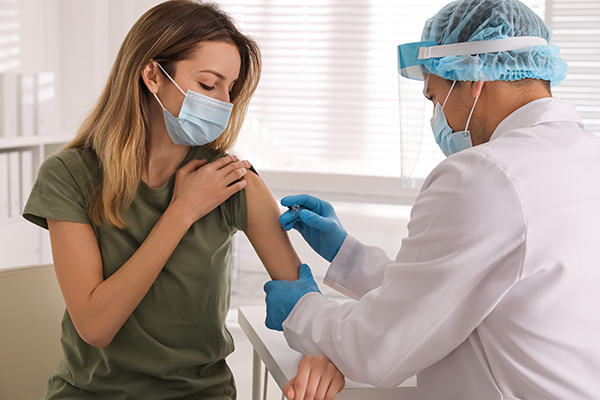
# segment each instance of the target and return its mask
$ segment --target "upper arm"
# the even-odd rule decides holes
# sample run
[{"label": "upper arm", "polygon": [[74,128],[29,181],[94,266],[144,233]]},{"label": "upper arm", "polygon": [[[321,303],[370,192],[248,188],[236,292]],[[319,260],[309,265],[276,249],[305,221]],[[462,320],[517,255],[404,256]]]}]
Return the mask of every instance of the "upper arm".
[{"label": "upper arm", "polygon": [[245,188],[248,212],[248,217],[246,234],[270,276],[275,280],[298,280],[298,268],[301,262],[290,242],[287,232],[283,230],[279,222],[279,208],[275,199],[264,181],[257,175],[249,172],[245,177],[247,184]]},{"label": "upper arm", "polygon": [[78,322],[86,313],[84,308],[91,294],[98,285],[104,281],[102,263],[99,247],[92,226],[87,224],[47,219],[50,236],[54,266],[58,282],[68,310],[75,326],[79,331]]}]

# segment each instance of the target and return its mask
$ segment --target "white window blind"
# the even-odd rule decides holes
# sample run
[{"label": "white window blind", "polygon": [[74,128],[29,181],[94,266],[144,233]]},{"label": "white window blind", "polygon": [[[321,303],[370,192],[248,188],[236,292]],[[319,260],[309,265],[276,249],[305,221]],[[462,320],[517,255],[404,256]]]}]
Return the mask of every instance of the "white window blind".
[{"label": "white window blind", "polygon": [[561,50],[560,55],[568,62],[568,75],[564,82],[553,90],[554,95],[576,106],[587,128],[600,137],[600,0],[547,0],[546,21],[552,29],[554,34],[551,42],[559,46]]},{"label": "white window blind", "polygon": [[[263,56],[263,73],[261,83],[252,101],[250,112],[277,140],[291,161],[287,169],[306,172],[319,172],[384,176],[400,176],[400,151],[396,48],[398,44],[419,40],[425,20],[434,15],[448,1],[442,0],[403,1],[399,0],[308,0],[304,1],[220,0],[223,7],[241,23],[243,29],[258,40]],[[598,93],[600,73],[591,64],[598,63],[599,38],[588,35],[598,17],[598,0],[576,1],[558,0],[548,4],[552,9],[546,10],[546,0],[524,0],[539,16],[551,15],[556,24],[564,16],[557,11],[570,9],[569,17],[575,18],[569,28],[555,25],[555,43],[564,48],[562,54],[570,64],[570,79],[556,94],[572,96],[567,100],[576,104],[588,124],[600,123]],[[422,155],[431,160],[431,168],[422,169],[423,179],[439,160],[435,146],[431,146],[432,155]],[[570,48],[574,35],[580,35],[588,46],[584,52],[578,39]],[[577,18],[584,18],[588,23],[583,27]],[[586,88],[586,80],[592,78],[596,80]],[[563,31],[579,25],[579,31]],[[592,94],[590,88],[593,84],[596,89]]]},{"label": "white window blind", "polygon": [[259,0],[224,0],[219,3],[242,24],[243,28],[259,41],[264,63],[261,82],[249,110],[277,139],[292,161],[291,169],[304,171],[389,176],[400,176],[400,141],[399,137],[396,46],[401,43],[420,40],[423,23],[446,2],[439,0],[422,1],[417,4],[413,1],[365,0],[319,0],[266,2]]},{"label": "white window blind", "polygon": [[11,70],[19,67],[19,33],[18,10],[18,4],[17,0],[0,0],[0,72]]}]

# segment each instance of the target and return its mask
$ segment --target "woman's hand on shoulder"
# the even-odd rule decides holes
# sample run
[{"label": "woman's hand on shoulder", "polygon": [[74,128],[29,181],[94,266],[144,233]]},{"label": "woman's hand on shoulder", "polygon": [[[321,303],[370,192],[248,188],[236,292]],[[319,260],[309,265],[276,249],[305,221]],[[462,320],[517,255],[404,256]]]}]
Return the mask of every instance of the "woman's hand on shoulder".
[{"label": "woman's hand on shoulder", "polygon": [[245,187],[247,183],[243,178],[247,173],[251,165],[248,161],[239,161],[236,156],[230,155],[207,164],[207,160],[192,160],[177,171],[173,196],[170,207],[177,207],[180,216],[190,225],[217,207],[232,195]]},{"label": "woman's hand on shoulder", "polygon": [[304,357],[299,363],[297,375],[290,380],[282,389],[284,395],[291,400],[333,400],[337,395],[345,386],[345,378],[333,363],[323,356],[317,357],[308,355]]}]

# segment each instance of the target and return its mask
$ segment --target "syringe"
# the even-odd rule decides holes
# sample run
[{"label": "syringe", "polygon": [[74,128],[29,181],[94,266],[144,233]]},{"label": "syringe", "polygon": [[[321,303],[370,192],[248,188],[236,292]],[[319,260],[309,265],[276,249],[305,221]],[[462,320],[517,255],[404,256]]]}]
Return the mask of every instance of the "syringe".
[{"label": "syringe", "polygon": [[[301,210],[303,209],[307,209],[306,207],[299,205],[293,205],[291,206],[287,206],[288,210],[295,214],[297,216],[299,215]],[[276,198],[280,205],[281,203],[281,199]]]}]

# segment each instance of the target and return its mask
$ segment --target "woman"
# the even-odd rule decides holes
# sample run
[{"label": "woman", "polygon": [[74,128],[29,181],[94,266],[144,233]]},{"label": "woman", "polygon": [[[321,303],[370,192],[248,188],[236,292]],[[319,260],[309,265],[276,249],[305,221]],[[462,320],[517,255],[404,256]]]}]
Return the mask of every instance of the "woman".
[{"label": "woman", "polygon": [[133,26],[121,46],[103,92],[95,108],[81,126],[72,144],[43,163],[23,215],[26,219],[49,230],[56,273],[67,307],[62,326],[62,343],[65,356],[49,380],[46,399],[230,399],[236,396],[233,378],[224,358],[233,351],[232,339],[224,324],[229,304],[231,239],[236,230],[245,231],[272,279],[297,279],[300,262],[278,220],[279,208],[263,181],[252,171],[249,163],[224,154],[235,140],[260,75],[260,55],[256,44],[238,31],[230,18],[213,5],[178,0],[165,2],[146,12]]}]

